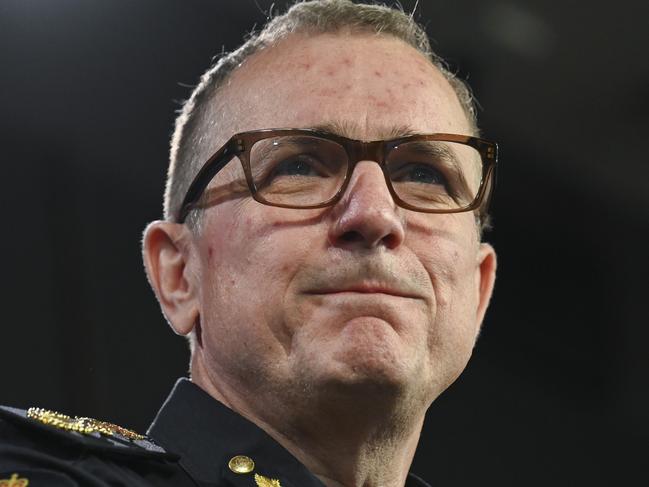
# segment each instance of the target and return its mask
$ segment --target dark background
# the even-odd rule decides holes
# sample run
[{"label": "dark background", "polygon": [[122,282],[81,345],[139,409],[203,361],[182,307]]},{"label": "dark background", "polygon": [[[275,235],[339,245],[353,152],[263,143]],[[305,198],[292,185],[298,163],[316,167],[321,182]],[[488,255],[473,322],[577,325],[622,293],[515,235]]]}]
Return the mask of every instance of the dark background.
[{"label": "dark background", "polygon": [[[499,251],[499,272],[496,293],[472,362],[462,377],[431,407],[413,470],[441,486],[649,485],[649,407],[649,321],[647,317],[649,209],[649,159],[647,152],[649,97],[649,3],[637,0],[579,2],[444,0],[422,0],[416,9],[437,49],[472,84],[482,108],[480,116],[485,135],[501,143],[501,166],[494,208],[495,230],[486,236]],[[246,32],[263,23],[271,1],[174,1],[0,0],[0,139],[1,265],[0,403],[24,407],[38,405],[77,415],[93,416],[143,431],[177,377],[186,373],[189,355],[184,341],[171,333],[145,280],[140,257],[140,235],[147,222],[160,217],[169,136],[179,100],[184,100],[214,55],[237,46]],[[404,1],[406,11],[416,2]]]}]

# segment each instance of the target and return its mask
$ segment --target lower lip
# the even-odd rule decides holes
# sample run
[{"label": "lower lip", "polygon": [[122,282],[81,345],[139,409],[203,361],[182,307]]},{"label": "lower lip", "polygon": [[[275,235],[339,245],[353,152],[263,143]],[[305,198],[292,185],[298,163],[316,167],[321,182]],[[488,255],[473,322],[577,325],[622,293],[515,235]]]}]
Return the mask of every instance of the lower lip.
[{"label": "lower lip", "polygon": [[376,291],[367,292],[363,291],[338,291],[340,292],[316,293],[312,293],[313,295],[320,296],[342,296],[340,297],[349,296],[386,296],[400,298],[409,298],[409,296],[405,296],[386,292]]}]

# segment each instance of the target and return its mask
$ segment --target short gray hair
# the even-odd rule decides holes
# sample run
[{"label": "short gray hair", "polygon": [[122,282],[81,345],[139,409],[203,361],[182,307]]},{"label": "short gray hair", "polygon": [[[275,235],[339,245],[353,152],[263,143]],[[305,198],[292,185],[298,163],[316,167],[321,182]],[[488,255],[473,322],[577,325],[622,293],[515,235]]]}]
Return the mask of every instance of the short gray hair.
[{"label": "short gray hair", "polygon": [[[345,31],[353,33],[373,33],[395,37],[414,47],[437,67],[453,88],[475,134],[478,132],[475,105],[469,87],[452,73],[444,61],[433,52],[425,30],[409,15],[400,9],[371,4],[356,4],[349,0],[313,0],[297,2],[285,13],[271,19],[259,33],[251,35],[245,43],[233,52],[224,55],[202,75],[199,83],[183,106],[176,121],[171,143],[170,157],[164,201],[164,215],[166,220],[175,220],[178,216],[182,200],[194,176],[209,155],[207,129],[210,125],[210,104],[217,99],[220,90],[234,70],[253,54],[295,33],[317,34],[334,33]],[[188,222],[194,229],[199,221],[194,210],[188,217]]]}]

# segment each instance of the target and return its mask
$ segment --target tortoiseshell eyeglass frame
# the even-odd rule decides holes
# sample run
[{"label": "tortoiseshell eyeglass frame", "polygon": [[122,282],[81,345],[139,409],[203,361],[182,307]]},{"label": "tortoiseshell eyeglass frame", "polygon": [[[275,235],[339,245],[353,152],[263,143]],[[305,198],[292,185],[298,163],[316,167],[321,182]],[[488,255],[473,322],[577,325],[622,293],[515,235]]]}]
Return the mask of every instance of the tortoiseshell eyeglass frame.
[{"label": "tortoiseshell eyeglass frame", "polygon": [[[383,171],[389,192],[397,205],[410,210],[426,213],[459,213],[478,209],[479,217],[485,217],[495,184],[498,148],[496,143],[481,138],[463,135],[439,133],[410,135],[393,139],[364,142],[317,130],[285,128],[287,129],[265,129],[238,133],[233,136],[205,162],[190,185],[181,205],[176,219],[176,223],[184,223],[189,213],[196,207],[209,183],[228,163],[233,157],[239,157],[251,195],[257,202],[271,206],[294,209],[317,209],[335,205],[345,192],[356,164],[363,160],[371,160],[377,162]],[[349,159],[346,175],[339,189],[334,196],[320,204],[305,206],[298,206],[269,202],[260,195],[254,183],[250,166],[250,151],[254,144],[262,140],[280,136],[304,136],[317,137],[337,143],[344,148]],[[423,209],[409,204],[401,199],[394,190],[385,163],[385,156],[394,145],[414,141],[432,141],[451,142],[466,145],[476,149],[482,158],[482,175],[479,189],[473,201],[468,205],[456,208],[434,209],[429,208]]]}]

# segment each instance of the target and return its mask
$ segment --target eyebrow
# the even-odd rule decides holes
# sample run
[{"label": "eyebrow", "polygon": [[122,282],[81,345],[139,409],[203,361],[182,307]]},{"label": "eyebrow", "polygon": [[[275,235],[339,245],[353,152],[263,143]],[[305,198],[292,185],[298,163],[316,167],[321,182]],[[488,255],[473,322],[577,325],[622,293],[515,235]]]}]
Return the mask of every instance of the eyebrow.
[{"label": "eyebrow", "polygon": [[[354,122],[344,121],[334,121],[325,122],[308,128],[315,130],[321,131],[348,138],[353,138],[361,132],[360,125]],[[402,124],[379,127],[377,131],[378,139],[393,139],[421,133],[408,125]]]},{"label": "eyebrow", "polygon": [[302,136],[285,136],[279,140],[275,139],[265,139],[270,142],[268,147],[266,155],[270,155],[274,153],[287,147],[297,147],[301,148],[307,146],[313,146],[317,145],[314,138],[310,140]]},{"label": "eyebrow", "polygon": [[408,147],[413,147],[420,152],[428,155],[440,157],[444,157],[444,159],[449,161],[455,165],[459,170],[460,166],[459,161],[455,154],[448,147],[444,145],[444,142],[434,141],[414,141],[412,142],[408,142]]},{"label": "eyebrow", "polygon": [[443,162],[449,167],[453,168],[457,174],[462,175],[463,173],[462,165],[455,153],[442,142],[432,141],[414,141],[407,144],[410,147],[415,149],[420,153],[437,158],[442,162]]}]

